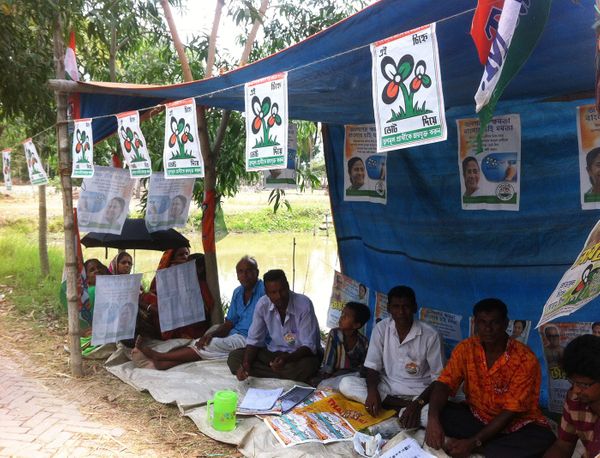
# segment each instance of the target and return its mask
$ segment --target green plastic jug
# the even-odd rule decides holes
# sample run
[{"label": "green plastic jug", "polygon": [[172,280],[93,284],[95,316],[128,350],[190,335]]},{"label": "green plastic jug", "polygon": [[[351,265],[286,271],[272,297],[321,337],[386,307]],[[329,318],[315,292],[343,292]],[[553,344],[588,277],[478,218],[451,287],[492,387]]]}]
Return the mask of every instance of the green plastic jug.
[{"label": "green plastic jug", "polygon": [[[229,390],[224,390],[215,392],[214,399],[207,401],[207,419],[214,429],[220,431],[230,431],[236,428],[236,409],[238,396],[236,392]],[[211,414],[211,404],[213,408]]]}]

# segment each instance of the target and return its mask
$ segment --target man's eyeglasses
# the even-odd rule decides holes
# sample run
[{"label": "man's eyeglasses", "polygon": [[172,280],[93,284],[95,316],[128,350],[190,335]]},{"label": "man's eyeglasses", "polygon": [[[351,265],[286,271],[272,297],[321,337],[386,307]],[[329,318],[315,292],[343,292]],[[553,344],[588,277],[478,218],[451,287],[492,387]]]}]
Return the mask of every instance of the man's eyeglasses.
[{"label": "man's eyeglasses", "polygon": [[571,379],[567,379],[570,384],[574,387],[584,390],[586,390],[590,388],[596,384],[600,382],[596,381],[590,383],[580,382],[575,381]]}]

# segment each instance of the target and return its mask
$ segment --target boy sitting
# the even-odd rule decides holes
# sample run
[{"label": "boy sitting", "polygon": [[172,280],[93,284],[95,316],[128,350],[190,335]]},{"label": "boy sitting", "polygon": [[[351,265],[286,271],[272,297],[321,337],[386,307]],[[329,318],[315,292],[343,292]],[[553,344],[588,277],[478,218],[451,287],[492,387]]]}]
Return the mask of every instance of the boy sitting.
[{"label": "boy sitting", "polygon": [[342,377],[362,369],[368,347],[368,338],[358,332],[370,318],[370,310],[366,305],[356,302],[348,302],[343,309],[338,323],[339,327],[331,329],[328,336],[321,368],[318,375],[312,380],[314,385],[318,384],[319,389],[330,389],[337,390]]}]

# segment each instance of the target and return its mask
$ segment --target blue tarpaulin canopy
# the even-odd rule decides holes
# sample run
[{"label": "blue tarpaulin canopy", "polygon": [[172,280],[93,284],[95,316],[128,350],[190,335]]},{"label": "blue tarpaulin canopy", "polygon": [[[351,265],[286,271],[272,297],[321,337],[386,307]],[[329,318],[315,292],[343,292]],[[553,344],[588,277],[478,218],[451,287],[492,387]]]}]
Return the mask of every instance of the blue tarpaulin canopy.
[{"label": "blue tarpaulin canopy", "polygon": [[[573,262],[598,217],[598,212],[581,210],[575,107],[589,102],[594,87],[595,31],[593,2],[554,1],[547,25],[536,49],[504,93],[496,114],[519,113],[522,127],[521,192],[520,211],[462,211],[455,119],[475,116],[473,98],[483,71],[469,33],[475,0],[382,0],[315,36],[256,63],[208,80],[162,87],[137,87],[113,86],[102,94],[82,94],[82,117],[93,117],[149,107],[166,101],[195,97],[197,104],[244,111],[244,83],[282,71],[288,71],[290,118],[326,122],[326,161],[338,246],[344,272],[376,291],[387,292],[393,285],[406,284],[415,288],[419,305],[461,314],[463,336],[468,336],[468,320],[473,304],[484,297],[499,297],[507,303],[511,318],[538,321],[544,303],[567,268]],[[373,123],[370,43],[431,22],[436,22],[449,139],[443,142],[388,153],[387,169],[388,205],[343,201],[345,164],[343,149],[344,124]],[[597,300],[563,321],[600,321]],[[93,121],[94,137],[100,139],[116,130],[116,118],[102,118]],[[534,332],[528,342],[537,354],[542,356],[542,341]]]}]

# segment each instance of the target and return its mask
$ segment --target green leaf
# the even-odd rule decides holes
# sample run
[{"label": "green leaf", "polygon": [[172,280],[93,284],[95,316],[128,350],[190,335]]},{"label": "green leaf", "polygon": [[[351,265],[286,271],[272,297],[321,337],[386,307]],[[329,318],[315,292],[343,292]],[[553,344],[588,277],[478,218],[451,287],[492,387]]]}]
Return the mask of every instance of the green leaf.
[{"label": "green leaf", "polygon": [[427,74],[423,74],[421,78],[421,79],[423,86],[427,88],[431,86],[431,79]]},{"label": "green leaf", "polygon": [[261,111],[263,115],[264,116],[265,116],[270,112],[271,106],[271,101],[269,97],[267,97],[262,101]]},{"label": "green leaf", "polygon": [[184,118],[180,118],[177,125],[177,133],[180,134],[182,133],[185,127],[185,120]]}]

